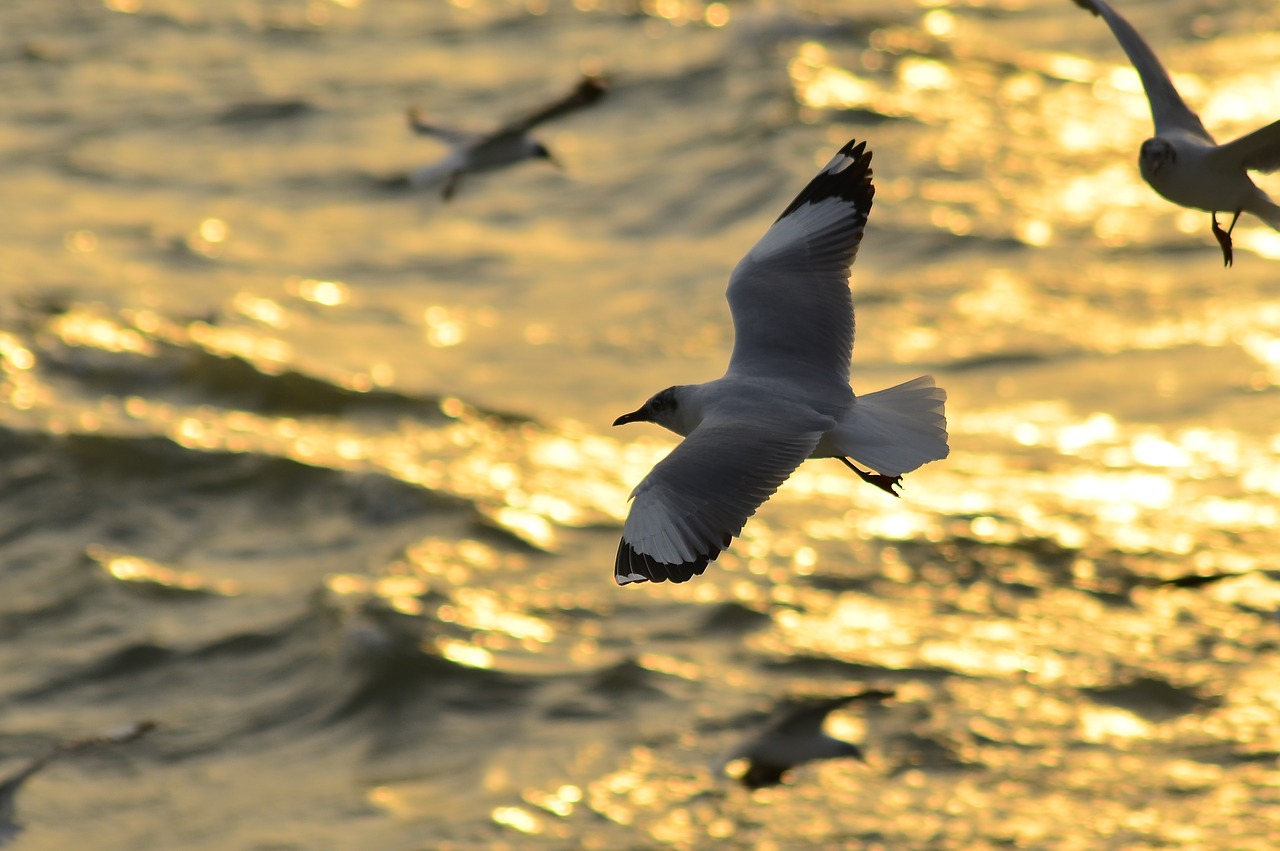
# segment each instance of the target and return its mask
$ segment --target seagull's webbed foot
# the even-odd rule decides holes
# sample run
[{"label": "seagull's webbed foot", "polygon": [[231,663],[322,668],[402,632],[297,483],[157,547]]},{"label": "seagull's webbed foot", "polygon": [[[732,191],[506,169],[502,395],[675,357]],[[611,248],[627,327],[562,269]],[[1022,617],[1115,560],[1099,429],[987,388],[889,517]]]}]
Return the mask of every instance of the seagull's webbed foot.
[{"label": "seagull's webbed foot", "polygon": [[1233,255],[1231,234],[1238,219],[1241,211],[1236,211],[1231,224],[1227,230],[1222,230],[1216,218],[1216,213],[1212,215],[1212,231],[1220,246],[1223,252],[1224,260],[1224,266],[1229,267],[1233,266]]},{"label": "seagull's webbed foot", "polygon": [[888,476],[865,471],[856,466],[847,458],[839,457],[840,461],[859,476],[862,480],[879,488],[895,497],[901,496],[894,488],[902,485],[902,476]]}]

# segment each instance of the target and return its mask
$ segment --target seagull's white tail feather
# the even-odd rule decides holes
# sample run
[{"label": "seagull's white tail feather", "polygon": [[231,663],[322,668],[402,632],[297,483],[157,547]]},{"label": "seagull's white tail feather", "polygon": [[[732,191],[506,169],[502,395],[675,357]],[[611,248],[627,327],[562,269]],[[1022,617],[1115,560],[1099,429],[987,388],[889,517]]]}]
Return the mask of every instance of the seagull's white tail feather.
[{"label": "seagull's white tail feather", "polygon": [[857,397],[852,408],[828,437],[838,452],[886,476],[897,476],[911,471],[928,462],[945,458],[949,453],[945,414],[946,392],[936,385],[932,377],[925,375],[893,387]]}]

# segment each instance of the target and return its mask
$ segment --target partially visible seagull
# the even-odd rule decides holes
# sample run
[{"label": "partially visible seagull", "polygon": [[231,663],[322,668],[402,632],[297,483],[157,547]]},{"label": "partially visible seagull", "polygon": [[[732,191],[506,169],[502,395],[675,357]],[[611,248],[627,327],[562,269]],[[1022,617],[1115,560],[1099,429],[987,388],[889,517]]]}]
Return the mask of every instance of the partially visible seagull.
[{"label": "partially visible seagull", "polygon": [[[1149,101],[1156,135],[1142,143],[1139,160],[1141,174],[1158,194],[1176,204],[1212,213],[1212,231],[1223,252],[1225,266],[1233,265],[1231,233],[1242,212],[1248,212],[1280,231],[1280,207],[1248,177],[1247,171],[1273,172],[1280,168],[1280,120],[1223,145],[1217,145],[1198,117],[1183,101],[1155,54],[1128,21],[1102,0],[1074,0],[1077,5],[1105,19],[1138,73]],[[1217,219],[1218,212],[1233,214],[1229,228],[1222,231]]]},{"label": "partially visible seagull", "polygon": [[61,757],[95,747],[128,743],[141,737],[155,728],[156,724],[150,721],[140,721],[100,735],[68,740],[55,744],[43,754],[30,760],[14,773],[0,779],[0,848],[8,844],[23,830],[16,817],[16,795],[24,783],[50,763]]},{"label": "partially visible seagull", "polygon": [[[948,455],[944,392],[929,375],[856,398],[848,383],[854,335],[853,305],[848,279],[872,203],[871,156],[863,143],[848,142],[812,181],[732,271],[727,293],[737,339],[724,377],[702,384],[670,387],[654,395],[640,409],[617,418],[614,426],[648,420],[686,437],[632,492],[633,502],[614,563],[616,583],[688,581],[727,548],[746,522],[806,458],[838,458],[864,480],[892,494],[903,474]],[[877,472],[862,470],[851,459]]]},{"label": "partially visible seagull", "polygon": [[442,184],[442,198],[447,201],[456,193],[463,178],[467,174],[497,169],[529,159],[542,158],[556,166],[561,167],[545,145],[529,134],[537,125],[597,102],[607,90],[607,83],[604,77],[585,75],[571,92],[519,118],[488,132],[477,132],[445,127],[433,123],[417,109],[409,109],[407,116],[411,129],[420,134],[435,137],[452,146],[451,152],[439,161],[411,172],[407,182],[414,188],[424,188]]},{"label": "partially visible seagull", "polygon": [[893,691],[869,690],[858,694],[807,702],[781,710],[764,729],[732,750],[721,762],[721,769],[737,760],[744,759],[748,762],[745,772],[738,778],[743,785],[752,790],[782,784],[789,769],[807,762],[846,757],[866,762],[861,749],[852,743],[829,736],[822,729],[828,714],[854,701],[890,699],[896,695]]}]

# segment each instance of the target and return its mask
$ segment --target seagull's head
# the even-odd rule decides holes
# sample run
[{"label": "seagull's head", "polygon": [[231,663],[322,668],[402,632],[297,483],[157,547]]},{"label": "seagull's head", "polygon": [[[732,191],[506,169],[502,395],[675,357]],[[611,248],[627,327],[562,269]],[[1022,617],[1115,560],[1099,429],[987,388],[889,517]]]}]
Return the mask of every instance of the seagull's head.
[{"label": "seagull's head", "polygon": [[1139,163],[1143,176],[1148,180],[1159,174],[1162,169],[1176,162],[1176,152],[1172,144],[1164,139],[1157,137],[1147,140],[1141,145]]},{"label": "seagull's head", "polygon": [[563,166],[551,153],[545,145],[537,141],[533,141],[530,151],[531,157],[537,159],[543,159],[556,168],[563,170]]},{"label": "seagull's head", "polygon": [[662,426],[678,433],[683,433],[676,426],[683,417],[679,400],[681,387],[673,386],[665,389],[652,396],[639,409],[621,416],[614,421],[614,426],[637,422],[649,422]]}]

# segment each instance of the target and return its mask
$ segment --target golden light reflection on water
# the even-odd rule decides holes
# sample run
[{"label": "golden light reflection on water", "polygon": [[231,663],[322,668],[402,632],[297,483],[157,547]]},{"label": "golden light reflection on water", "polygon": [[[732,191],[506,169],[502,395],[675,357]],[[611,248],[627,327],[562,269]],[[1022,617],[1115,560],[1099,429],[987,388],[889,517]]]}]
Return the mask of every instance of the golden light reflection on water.
[{"label": "golden light reflection on water", "polygon": [[1110,707],[1087,707],[1080,717],[1080,736],[1085,741],[1095,743],[1113,741],[1117,739],[1140,739],[1148,737],[1152,732],[1152,726],[1134,714],[1122,709]]},{"label": "golden light reflection on water", "polygon": [[538,834],[543,832],[541,820],[535,815],[526,809],[514,806],[496,807],[492,812],[491,817],[495,824],[511,828],[521,833],[530,834]]},{"label": "golden light reflection on water", "polygon": [[50,394],[32,370],[36,363],[35,355],[17,336],[0,331],[0,367],[3,371],[4,380],[0,392],[6,403],[16,411],[26,411],[49,402]]},{"label": "golden light reflection on water", "polygon": [[449,347],[458,345],[465,340],[465,325],[463,321],[451,313],[449,309],[440,305],[435,305],[427,309],[424,316],[425,338],[428,344],[437,347]]},{"label": "golden light reflection on water", "polygon": [[288,327],[291,323],[285,308],[277,302],[271,299],[257,296],[246,292],[240,292],[233,297],[229,305],[230,309],[254,321],[273,328],[280,329]]},{"label": "golden light reflection on water", "polygon": [[461,625],[480,632],[501,633],[523,644],[526,649],[551,642],[556,636],[556,630],[543,619],[526,615],[511,608],[505,598],[491,591],[472,589],[459,589],[454,595],[452,603],[441,607],[436,615],[440,620]]},{"label": "golden light reflection on water", "polygon": [[193,572],[173,569],[146,558],[116,551],[97,545],[92,545],[85,550],[87,556],[102,567],[109,575],[120,582],[143,586],[150,586],[172,591],[209,593],[221,596],[235,596],[242,592],[239,584],[230,579],[209,579]]},{"label": "golden light reflection on water", "polygon": [[466,667],[483,669],[494,668],[494,658],[492,653],[486,649],[466,642],[445,638],[439,638],[435,640],[435,648],[443,658],[450,660]]},{"label": "golden light reflection on water", "polygon": [[[908,55],[895,62],[896,75],[891,84],[886,85],[872,77],[863,77],[832,62],[824,45],[818,42],[807,42],[801,46],[788,68],[800,103],[814,109],[869,109],[887,116],[918,116],[933,115],[938,121],[946,107],[939,95],[955,88],[957,82],[951,69],[935,59]],[[885,44],[877,48],[892,53],[900,52],[894,32],[879,40]],[[873,35],[873,46],[878,40]]]},{"label": "golden light reflection on water", "polygon": [[[1275,107],[1280,101],[1280,68],[1276,68],[1274,62],[1264,60],[1246,66],[1243,72],[1225,74],[1206,85],[1197,98],[1204,105],[1200,112],[1205,123],[1212,128],[1237,128],[1240,136],[1274,121]],[[1224,53],[1223,58],[1228,67],[1234,71],[1242,65],[1235,58]],[[1211,130],[1222,142],[1231,141],[1233,135],[1220,131]]]},{"label": "golden light reflection on water", "polygon": [[350,289],[344,282],[328,280],[302,279],[293,278],[287,282],[286,289],[304,300],[327,307],[342,305],[350,299]]},{"label": "golden light reflection on water", "polygon": [[69,312],[53,318],[49,325],[49,330],[58,336],[65,345],[93,348],[108,352],[121,353],[126,352],[144,355],[154,355],[155,346],[140,333],[113,320],[86,312]]},{"label": "golden light reflection on water", "polygon": [[[570,435],[531,426],[506,427],[455,399],[441,400],[441,411],[449,420],[419,428],[407,421],[391,433],[375,423],[364,426],[321,418],[276,417],[199,405],[185,406],[133,395],[120,400],[107,396],[91,402],[78,416],[80,427],[90,431],[167,434],[180,445],[197,450],[278,454],[307,464],[346,469],[380,469],[400,480],[475,500],[479,513],[491,524],[546,552],[558,547],[556,527],[619,521],[625,514],[628,489],[670,446],[656,443],[621,446],[612,439]],[[250,329],[224,329],[198,322],[181,328],[146,311],[136,313],[135,328],[73,311],[55,318],[53,325],[65,345],[157,357],[156,339],[171,345],[195,346],[220,357],[234,352],[270,376],[291,367],[287,351]],[[4,356],[6,394],[12,410],[31,410],[49,390],[33,373],[35,355],[15,337],[7,335],[0,339]],[[61,397],[56,404],[75,404]]]},{"label": "golden light reflection on water", "polygon": [[544,513],[533,510],[525,510],[509,505],[499,507],[477,506],[481,515],[492,521],[494,525],[509,532],[519,539],[544,552],[554,552],[558,547],[558,537],[551,519]]},{"label": "golden light reflection on water", "polygon": [[[1095,463],[1095,468],[1025,474],[1002,490],[974,489],[941,469],[907,502],[858,507],[803,521],[805,532],[819,539],[940,540],[947,532],[937,515],[960,512],[978,516],[968,523],[968,534],[994,543],[1030,533],[1074,547],[1099,534],[1124,551],[1190,552],[1201,528],[1261,531],[1276,521],[1276,507],[1241,496],[1225,497],[1186,491],[1214,478],[1240,476],[1248,493],[1280,493],[1280,467],[1274,450],[1230,431],[1191,427],[1171,433],[1152,427],[1125,426],[1106,412],[1077,417],[1061,402],[953,415],[952,434],[998,439]],[[403,423],[397,431],[367,430],[352,424],[180,406],[130,396],[117,405],[105,398],[79,418],[83,429],[159,430],[185,446],[206,451],[268,452],[316,465],[386,471],[398,479],[474,499],[485,521],[544,552],[559,548],[558,528],[623,520],[629,488],[670,448],[670,442],[641,440],[625,444],[571,427],[566,432],[529,426],[504,427],[457,399],[441,400],[440,409],[452,422],[421,429]],[[52,324],[64,345],[156,356],[155,341],[201,348],[221,357],[234,352],[269,375],[291,367],[289,351],[250,329],[224,329],[198,322],[180,327],[144,310],[131,315],[133,327],[75,311],[55,318]],[[1021,278],[993,272],[982,287],[955,297],[957,310],[973,316],[1036,316],[1035,299]],[[850,482],[843,472],[806,464],[792,479],[777,500],[814,499],[834,507],[849,500]],[[10,334],[5,359],[12,407],[28,411],[44,386],[30,374],[35,355]],[[761,560],[782,552],[766,524],[753,521],[742,540],[716,569],[734,571],[741,556],[749,573],[773,571]],[[1267,316],[1254,312],[1243,338],[1250,352],[1270,367],[1271,339],[1256,328]],[[701,599],[719,597],[705,585],[679,591]],[[790,571],[813,570],[816,555],[793,560]],[[338,383],[358,384],[349,376]]]},{"label": "golden light reflection on water", "polygon": [[[1211,634],[1229,635],[1230,620],[1179,626],[1179,595],[1152,591],[1136,600],[1143,610],[1125,614],[1073,588],[1049,589],[1032,574],[1022,578],[1040,591],[1038,598],[1014,602],[991,583],[955,586],[947,563],[896,579],[902,593],[881,597],[849,591],[834,593],[799,586],[794,567],[830,571],[827,546],[783,525],[752,522],[740,556],[768,567],[774,605],[769,629],[747,639],[747,649],[781,658],[807,655],[886,670],[935,670],[959,673],[973,679],[915,689],[932,704],[961,699],[974,714],[960,725],[986,744],[957,743],[955,757],[996,770],[1023,771],[1021,759],[997,748],[1001,742],[1060,761],[1056,768],[1086,788],[1116,769],[1117,753],[1146,750],[1153,741],[1172,741],[1177,735],[1263,742],[1275,737],[1264,725],[1275,713],[1253,704],[1228,705],[1206,716],[1159,724],[1128,708],[1092,703],[1071,690],[1097,688],[1124,678],[1127,665],[1168,671],[1168,676],[1212,681],[1214,666],[1248,664],[1246,651],[1230,649],[1195,673],[1196,644]],[[562,636],[551,619],[528,609],[538,589],[500,590],[477,586],[477,574],[495,576],[524,562],[524,557],[473,540],[425,539],[406,552],[402,575],[332,577],[330,588],[349,594],[374,594],[401,611],[466,633],[427,637],[427,650],[466,668],[529,671],[513,654],[562,654],[552,644],[578,641],[578,636]],[[508,802],[489,806],[489,819],[510,836],[581,837],[587,827],[573,820],[588,817],[642,831],[651,841],[685,848],[739,833],[743,823],[709,792],[714,781],[705,770],[692,772],[655,747],[627,751],[617,765],[546,786],[520,783]],[[1129,428],[1112,418],[1070,418],[1057,408],[1032,417],[1039,428],[1031,444],[1082,452],[1126,440]],[[940,782],[928,771],[911,769],[893,779],[875,776],[884,796],[903,796],[902,808],[952,807],[957,815],[989,803],[979,784],[948,790],[946,800],[932,801]],[[808,769],[804,785],[750,796],[756,807],[791,807],[860,787],[853,768],[834,765]],[[541,447],[537,429],[520,431],[520,442],[563,474],[574,472],[576,458],[610,461],[608,440],[600,438],[580,454],[567,450],[561,433]],[[698,688],[724,674],[698,660],[666,652],[647,652],[637,658],[640,667]],[[378,786],[369,792],[371,804],[411,819],[434,810],[429,798],[417,799],[412,787]],[[837,476],[800,474],[798,489],[779,498],[806,506],[806,513],[842,495]],[[1134,451],[1166,464],[1183,465],[1198,447],[1211,447],[1223,436],[1203,429],[1181,440]],[[989,515],[967,521],[977,540],[1008,542],[1008,520]],[[1088,766],[1071,757],[1049,753],[1066,738],[1109,750]],[[828,813],[805,827],[816,838],[840,834],[840,819]],[[858,534],[894,539],[891,519],[885,532],[832,525],[832,541]],[[904,542],[947,538],[908,524],[896,531]],[[1186,785],[1201,782],[1214,769],[1188,764],[1177,775]],[[447,603],[421,604],[436,581],[450,581]],[[749,572],[735,572],[741,597],[760,598]],[[514,478],[489,479],[487,486],[511,488],[529,471],[522,458]],[[598,650],[565,657],[578,665],[599,665]],[[451,406],[460,426],[477,428],[465,406]],[[881,518],[897,517],[901,504],[887,502],[888,509],[863,512]],[[1051,829],[1035,819],[1019,828],[1028,836]],[[284,432],[300,436],[312,426],[294,420]],[[949,598],[953,611],[939,613],[936,594]],[[1011,607],[1012,618],[999,618],[991,606]],[[1145,769],[1143,762],[1124,767],[1125,778]],[[894,555],[885,551],[886,575],[893,576]],[[241,428],[258,421],[240,416]],[[614,445],[615,460],[627,449]]]}]

